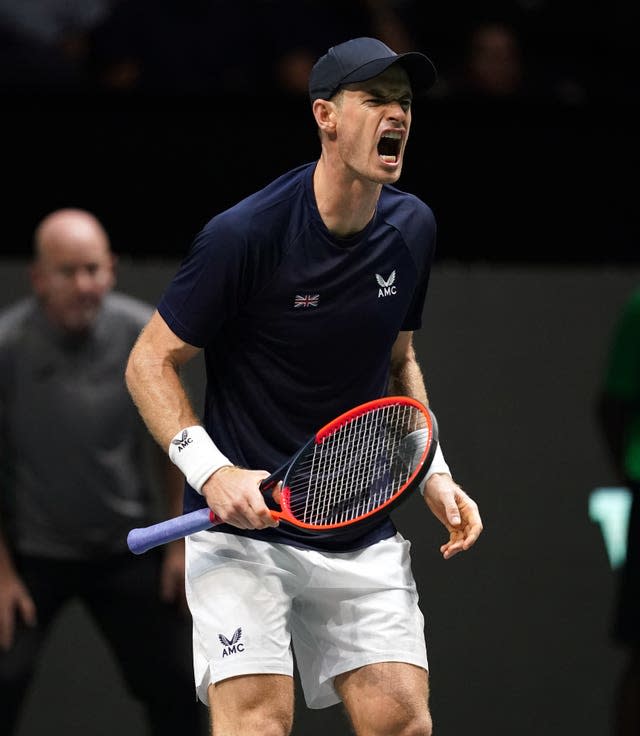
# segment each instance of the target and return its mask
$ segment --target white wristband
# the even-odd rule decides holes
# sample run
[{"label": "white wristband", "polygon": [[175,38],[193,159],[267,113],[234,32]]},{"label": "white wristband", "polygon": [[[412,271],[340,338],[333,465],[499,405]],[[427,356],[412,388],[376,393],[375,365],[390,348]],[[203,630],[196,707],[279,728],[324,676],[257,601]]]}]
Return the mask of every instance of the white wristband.
[{"label": "white wristband", "polygon": [[194,425],[179,431],[171,441],[168,452],[170,460],[181,470],[190,486],[194,488],[198,493],[202,494],[202,487],[211,475],[221,467],[234,465],[231,461],[218,449],[204,427],[198,425]]},{"label": "white wristband", "polygon": [[450,470],[444,458],[439,441],[432,462],[421,485],[421,490],[423,494],[428,480],[433,474],[440,473],[451,474]]}]

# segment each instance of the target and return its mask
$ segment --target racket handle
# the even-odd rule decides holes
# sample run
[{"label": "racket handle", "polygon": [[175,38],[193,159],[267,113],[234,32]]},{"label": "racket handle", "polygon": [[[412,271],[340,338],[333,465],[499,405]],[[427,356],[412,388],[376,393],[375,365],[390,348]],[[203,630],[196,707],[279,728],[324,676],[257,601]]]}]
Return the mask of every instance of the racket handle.
[{"label": "racket handle", "polygon": [[207,529],[220,522],[209,508],[200,509],[142,528],[134,528],[128,533],[127,542],[129,549],[135,554],[141,554],[152,548],[184,537],[197,532]]},{"label": "racket handle", "polygon": [[259,485],[260,491],[264,493],[272,492],[277,483],[280,479],[279,470],[277,472],[262,480]]}]

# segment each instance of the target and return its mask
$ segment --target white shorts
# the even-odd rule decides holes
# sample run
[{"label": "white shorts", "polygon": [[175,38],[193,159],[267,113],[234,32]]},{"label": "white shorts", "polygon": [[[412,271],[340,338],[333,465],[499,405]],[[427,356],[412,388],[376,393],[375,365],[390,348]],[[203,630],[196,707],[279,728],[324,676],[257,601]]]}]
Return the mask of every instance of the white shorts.
[{"label": "white shorts", "polygon": [[234,676],[263,673],[293,675],[293,652],[308,708],[323,708],[341,701],[333,686],[333,677],[365,665],[389,661],[404,662],[428,669],[423,619],[410,563],[410,543],[399,534],[363,549],[345,553],[329,553],[264,542],[226,533],[204,532],[188,536],[186,548],[187,561],[186,590],[193,621],[194,670],[197,695],[206,705],[208,685]]}]

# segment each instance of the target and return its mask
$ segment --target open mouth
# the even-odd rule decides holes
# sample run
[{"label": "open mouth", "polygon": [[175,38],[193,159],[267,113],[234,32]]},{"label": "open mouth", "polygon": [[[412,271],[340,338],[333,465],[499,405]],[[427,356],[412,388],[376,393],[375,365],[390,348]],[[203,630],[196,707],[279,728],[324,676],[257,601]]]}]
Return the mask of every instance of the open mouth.
[{"label": "open mouth", "polygon": [[383,134],[378,144],[378,153],[381,159],[387,163],[396,163],[400,152],[402,135],[398,132],[389,131]]}]

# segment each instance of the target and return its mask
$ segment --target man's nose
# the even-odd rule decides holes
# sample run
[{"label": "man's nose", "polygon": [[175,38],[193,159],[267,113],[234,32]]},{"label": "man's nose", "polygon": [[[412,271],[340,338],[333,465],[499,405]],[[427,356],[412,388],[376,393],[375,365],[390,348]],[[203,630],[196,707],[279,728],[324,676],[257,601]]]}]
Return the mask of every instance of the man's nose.
[{"label": "man's nose", "polygon": [[89,291],[93,288],[95,280],[92,274],[85,270],[80,269],[75,272],[74,277],[74,285],[77,290],[83,292]]}]

